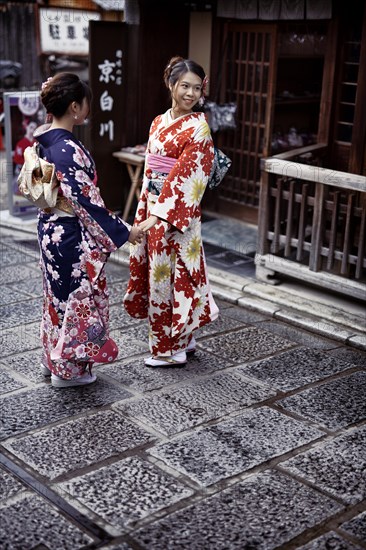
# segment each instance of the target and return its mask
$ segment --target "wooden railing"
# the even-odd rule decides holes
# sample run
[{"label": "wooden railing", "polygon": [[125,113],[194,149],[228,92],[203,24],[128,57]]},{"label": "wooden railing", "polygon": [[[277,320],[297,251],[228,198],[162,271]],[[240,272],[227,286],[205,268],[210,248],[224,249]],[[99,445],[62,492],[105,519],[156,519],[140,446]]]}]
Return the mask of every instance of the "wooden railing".
[{"label": "wooden railing", "polygon": [[256,261],[256,275],[258,279],[277,284],[279,273],[292,277],[364,300],[366,300],[366,261],[365,252],[366,230],[366,177],[325,168],[321,166],[327,153],[327,146],[322,143],[292,151],[262,160],[262,166],[259,213],[259,231]]}]

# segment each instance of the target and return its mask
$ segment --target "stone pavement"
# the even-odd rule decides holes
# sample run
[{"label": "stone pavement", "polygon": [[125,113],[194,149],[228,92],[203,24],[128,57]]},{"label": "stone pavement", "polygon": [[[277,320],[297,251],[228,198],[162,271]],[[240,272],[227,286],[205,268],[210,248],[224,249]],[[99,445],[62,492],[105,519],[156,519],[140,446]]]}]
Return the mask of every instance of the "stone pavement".
[{"label": "stone pavement", "polygon": [[121,351],[115,364],[96,367],[98,382],[86,388],[53,389],[39,371],[41,349],[38,337],[42,295],[37,246],[32,234],[2,227],[0,283],[1,310],[0,401],[1,406],[0,475],[0,548],[9,550],[148,549],[230,550],[235,549],[366,549],[366,354],[362,349],[310,332],[275,317],[263,307],[262,313],[234,300],[235,292],[219,302],[221,318],[198,333],[198,352],[184,369],[148,369],[142,362],[148,351],[146,322],[129,319],[121,305],[128,274],[127,267],[112,261],[108,264],[112,331]]}]

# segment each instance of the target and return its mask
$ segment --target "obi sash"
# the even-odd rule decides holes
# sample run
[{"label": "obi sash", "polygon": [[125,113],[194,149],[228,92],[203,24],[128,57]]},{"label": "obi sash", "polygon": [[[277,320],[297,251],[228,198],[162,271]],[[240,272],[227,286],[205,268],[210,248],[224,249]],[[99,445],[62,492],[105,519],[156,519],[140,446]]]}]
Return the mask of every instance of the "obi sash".
[{"label": "obi sash", "polygon": [[147,166],[151,171],[151,175],[149,179],[148,191],[155,195],[159,195],[161,191],[164,184],[165,178],[164,176],[168,174],[177,162],[177,159],[170,157],[156,154],[148,153],[147,158]]},{"label": "obi sash", "polygon": [[154,171],[166,174],[170,172],[170,171],[174,166],[178,159],[170,157],[156,154],[149,153],[147,156],[147,164],[150,169]]}]

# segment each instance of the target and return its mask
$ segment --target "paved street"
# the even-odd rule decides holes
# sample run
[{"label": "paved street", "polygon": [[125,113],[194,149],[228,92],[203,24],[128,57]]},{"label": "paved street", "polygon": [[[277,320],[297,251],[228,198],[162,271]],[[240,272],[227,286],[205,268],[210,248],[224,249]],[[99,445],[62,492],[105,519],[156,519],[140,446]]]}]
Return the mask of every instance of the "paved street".
[{"label": "paved street", "polygon": [[221,318],[198,334],[198,351],[185,368],[146,368],[142,361],[147,352],[147,328],[144,322],[129,319],[121,305],[128,273],[127,267],[110,262],[108,269],[111,298],[111,325],[121,353],[114,364],[97,367],[98,380],[95,386],[57,390],[39,373],[40,351],[38,336],[42,295],[37,246],[34,235],[1,227],[1,262],[0,281],[2,342],[0,365],[1,391],[1,488],[0,531],[1,549],[69,550],[100,548],[112,550],[151,549],[344,549],[366,548],[366,352],[288,325],[267,315],[220,300]]}]

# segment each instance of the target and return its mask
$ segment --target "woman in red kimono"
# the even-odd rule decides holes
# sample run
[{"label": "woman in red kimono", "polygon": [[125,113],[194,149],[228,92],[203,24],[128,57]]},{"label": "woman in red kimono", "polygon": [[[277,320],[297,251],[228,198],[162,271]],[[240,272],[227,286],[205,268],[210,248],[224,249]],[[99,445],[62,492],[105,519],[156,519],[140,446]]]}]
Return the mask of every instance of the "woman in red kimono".
[{"label": "woman in red kimono", "polygon": [[142,231],[135,227],[131,227],[105,207],[98,187],[95,164],[90,154],[72,132],[74,125],[83,124],[89,113],[91,94],[88,86],[72,73],[59,73],[42,85],[41,98],[48,114],[52,116],[52,124],[38,130],[35,135],[40,147],[40,156],[55,164],[60,187],[56,207],[39,213],[38,237],[41,254],[41,265],[43,274],[44,300],[41,333],[44,351],[42,369],[45,375],[51,375],[51,384],[58,388],[80,386],[94,382],[97,378],[91,371],[92,364],[111,362],[116,358],[118,351],[116,344],[109,336],[108,325],[109,310],[107,285],[104,268],[110,253],[127,241],[134,242],[142,238]]},{"label": "woman in red kimono", "polygon": [[167,112],[156,117],[151,125],[141,194],[134,222],[145,231],[146,237],[143,242],[131,248],[130,261],[130,279],[124,301],[127,312],[134,318],[149,318],[149,345],[152,356],[144,361],[147,366],[181,366],[187,363],[187,355],[195,351],[194,331],[218,317],[218,309],[213,300],[209,285],[201,237],[201,214],[200,203],[207,184],[213,163],[214,151],[211,134],[205,114],[193,111],[197,104],[203,104],[204,90],[207,80],[203,69],[193,61],[177,57],[171,59],[164,72],[164,81],[171,94],[173,106]]}]

